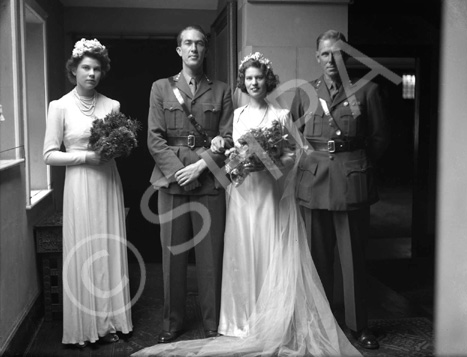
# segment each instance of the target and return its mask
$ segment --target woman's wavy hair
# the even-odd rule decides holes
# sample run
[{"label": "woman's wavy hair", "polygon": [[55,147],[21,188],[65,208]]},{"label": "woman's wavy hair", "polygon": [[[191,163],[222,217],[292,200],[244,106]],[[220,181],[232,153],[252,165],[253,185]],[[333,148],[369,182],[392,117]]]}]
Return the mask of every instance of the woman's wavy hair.
[{"label": "woman's wavy hair", "polygon": [[275,75],[271,67],[268,68],[264,63],[262,63],[258,60],[253,59],[249,59],[240,66],[238,73],[237,82],[237,86],[242,92],[247,93],[247,90],[245,84],[245,75],[246,69],[250,67],[254,67],[260,69],[264,75],[266,79],[266,90],[267,94],[271,93],[277,86],[279,82],[279,78],[278,75]]},{"label": "woman's wavy hair", "polygon": [[66,63],[66,71],[67,77],[71,83],[76,85],[76,77],[73,73],[78,67],[84,57],[89,57],[94,59],[100,62],[101,68],[101,80],[105,77],[110,70],[110,60],[107,49],[104,47],[100,48],[95,48],[84,51],[81,55],[77,56],[70,56]]}]

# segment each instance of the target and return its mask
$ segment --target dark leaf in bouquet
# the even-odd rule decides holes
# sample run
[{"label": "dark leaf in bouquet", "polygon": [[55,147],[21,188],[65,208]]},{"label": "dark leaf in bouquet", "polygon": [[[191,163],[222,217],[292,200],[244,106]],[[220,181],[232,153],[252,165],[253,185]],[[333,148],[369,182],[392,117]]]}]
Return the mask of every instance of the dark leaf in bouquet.
[{"label": "dark leaf in bouquet", "polygon": [[235,186],[239,186],[250,172],[261,171],[265,170],[267,165],[273,164],[278,166],[282,166],[281,159],[283,155],[293,151],[293,145],[287,139],[287,135],[284,135],[282,126],[280,122],[275,119],[269,127],[255,128],[251,129],[239,138],[238,142],[241,146],[240,148],[236,147],[229,157],[230,160],[227,166],[227,171],[230,175],[231,179]]},{"label": "dark leaf in bouquet", "polygon": [[91,128],[91,133],[89,141],[89,149],[98,152],[104,159],[109,159],[121,156],[128,156],[133,148],[137,147],[137,132],[141,129],[141,124],[136,120],[129,118],[122,113],[111,113],[102,119],[95,119]]}]

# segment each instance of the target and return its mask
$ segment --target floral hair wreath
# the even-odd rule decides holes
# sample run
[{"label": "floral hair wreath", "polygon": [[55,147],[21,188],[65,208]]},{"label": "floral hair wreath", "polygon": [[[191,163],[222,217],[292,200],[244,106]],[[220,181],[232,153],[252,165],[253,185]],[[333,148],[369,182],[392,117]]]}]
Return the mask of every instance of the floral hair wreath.
[{"label": "floral hair wreath", "polygon": [[265,65],[267,69],[271,70],[272,68],[272,62],[268,59],[262,54],[258,52],[254,52],[256,53],[251,53],[248,55],[240,62],[239,69],[240,70],[245,63],[250,60],[258,61],[260,63]]},{"label": "floral hair wreath", "polygon": [[81,40],[76,42],[74,48],[72,52],[72,57],[75,58],[79,58],[83,56],[85,52],[90,52],[103,53],[106,51],[106,47],[101,44],[97,39],[89,40],[84,39],[86,38],[82,38]]}]

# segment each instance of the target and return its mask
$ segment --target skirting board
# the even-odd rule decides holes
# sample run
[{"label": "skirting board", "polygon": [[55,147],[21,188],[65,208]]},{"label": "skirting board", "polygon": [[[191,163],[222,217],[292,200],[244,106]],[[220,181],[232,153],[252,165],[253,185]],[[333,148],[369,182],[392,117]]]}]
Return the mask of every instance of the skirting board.
[{"label": "skirting board", "polygon": [[4,357],[23,356],[25,355],[30,344],[33,340],[33,338],[39,329],[43,319],[44,314],[43,297],[41,292],[35,298],[29,310],[25,315],[22,321],[17,328],[12,334],[11,338],[7,342],[4,350],[0,351],[0,355]]}]

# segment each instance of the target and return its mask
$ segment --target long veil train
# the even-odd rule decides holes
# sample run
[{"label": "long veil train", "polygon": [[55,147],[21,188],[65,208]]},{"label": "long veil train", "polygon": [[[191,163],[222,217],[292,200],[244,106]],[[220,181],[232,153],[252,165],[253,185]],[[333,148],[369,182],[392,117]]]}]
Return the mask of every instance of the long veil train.
[{"label": "long veil train", "polygon": [[284,178],[283,192],[280,202],[280,235],[275,238],[272,258],[254,310],[249,319],[249,335],[243,338],[224,336],[211,339],[191,340],[152,346],[136,352],[131,356],[229,356],[233,357],[282,356],[361,356],[357,349],[351,344],[337,323],[332,313],[314,264],[307,244],[305,227],[295,199],[295,184],[297,168],[301,155],[305,153],[307,147],[294,125],[288,122],[288,130],[297,141],[296,159],[294,165]]}]

